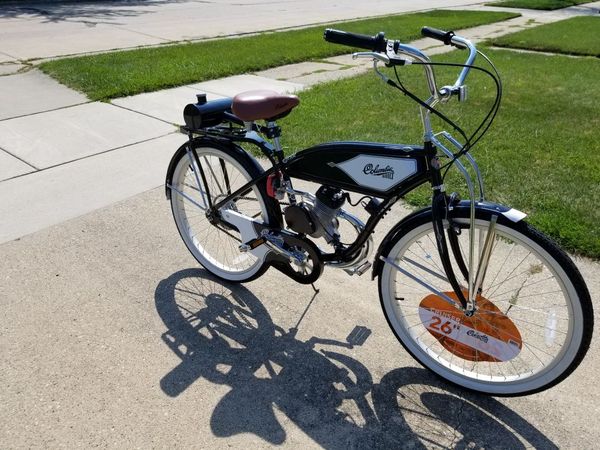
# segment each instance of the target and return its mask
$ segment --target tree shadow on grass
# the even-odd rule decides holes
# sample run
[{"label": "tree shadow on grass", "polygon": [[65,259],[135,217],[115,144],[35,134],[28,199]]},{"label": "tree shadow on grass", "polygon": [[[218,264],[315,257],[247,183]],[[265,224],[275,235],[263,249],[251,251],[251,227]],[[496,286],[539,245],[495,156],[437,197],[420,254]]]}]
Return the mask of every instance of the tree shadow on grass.
[{"label": "tree shadow on grass", "polygon": [[[287,330],[274,323],[262,302],[247,288],[215,279],[204,270],[188,269],[175,273],[158,284],[155,294],[155,307],[168,330],[161,336],[165,343],[182,361],[159,381],[165,395],[175,398],[202,378],[216,385],[224,385],[230,389],[217,403],[211,414],[210,425],[214,436],[225,438],[243,433],[252,433],[270,444],[284,444],[287,440],[286,426],[276,416],[284,415],[316,443],[325,448],[495,448],[558,448],[552,442],[522,417],[495,399],[466,392],[449,385],[425,369],[408,367],[391,370],[376,384],[366,365],[351,355],[351,349],[366,343],[371,330],[358,326],[345,339],[333,340],[314,336],[306,340],[298,340],[297,333],[304,316],[300,315],[295,326]],[[206,394],[206,405],[216,401],[210,394]],[[307,311],[315,299],[316,293],[307,305]]]}]

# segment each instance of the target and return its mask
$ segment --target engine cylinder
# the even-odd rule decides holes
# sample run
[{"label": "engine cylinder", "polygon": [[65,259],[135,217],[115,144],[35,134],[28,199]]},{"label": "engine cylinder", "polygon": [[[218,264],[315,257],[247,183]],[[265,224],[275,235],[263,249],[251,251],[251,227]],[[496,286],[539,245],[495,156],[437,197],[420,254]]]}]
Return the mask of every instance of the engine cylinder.
[{"label": "engine cylinder", "polygon": [[344,205],[346,198],[344,191],[338,188],[323,185],[317,191],[315,195],[317,199],[324,205],[328,208],[336,211]]},{"label": "engine cylinder", "polygon": [[328,186],[321,186],[315,194],[315,201],[313,211],[314,218],[316,216],[317,230],[310,236],[317,237],[324,237],[327,242],[339,239],[338,222],[336,217],[338,212],[345,203],[345,194],[341,189]]}]

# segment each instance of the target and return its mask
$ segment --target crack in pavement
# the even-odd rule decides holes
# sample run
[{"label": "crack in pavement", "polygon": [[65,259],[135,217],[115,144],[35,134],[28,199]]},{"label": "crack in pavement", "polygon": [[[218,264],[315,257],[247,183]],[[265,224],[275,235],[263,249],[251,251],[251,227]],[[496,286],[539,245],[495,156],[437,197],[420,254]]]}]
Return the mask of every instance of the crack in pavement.
[{"label": "crack in pavement", "polygon": [[459,433],[459,429],[462,425],[463,415],[466,401],[463,397],[460,402],[459,409],[457,413],[457,425],[453,429],[453,437],[451,442],[449,448],[455,448],[460,438],[464,437],[464,433]]}]

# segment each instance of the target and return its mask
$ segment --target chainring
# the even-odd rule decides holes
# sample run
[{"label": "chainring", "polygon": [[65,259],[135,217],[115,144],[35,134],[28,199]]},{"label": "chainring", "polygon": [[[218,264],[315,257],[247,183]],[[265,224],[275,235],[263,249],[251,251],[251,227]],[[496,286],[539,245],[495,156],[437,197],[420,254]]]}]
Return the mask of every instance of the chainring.
[{"label": "chainring", "polygon": [[280,230],[278,234],[283,240],[286,246],[291,249],[304,253],[307,259],[307,265],[302,269],[281,256],[274,253],[269,254],[271,258],[269,261],[272,266],[283,273],[287,275],[295,281],[302,284],[311,284],[318,280],[324,270],[324,265],[321,257],[321,253],[315,244],[306,238],[295,235],[286,231]]}]

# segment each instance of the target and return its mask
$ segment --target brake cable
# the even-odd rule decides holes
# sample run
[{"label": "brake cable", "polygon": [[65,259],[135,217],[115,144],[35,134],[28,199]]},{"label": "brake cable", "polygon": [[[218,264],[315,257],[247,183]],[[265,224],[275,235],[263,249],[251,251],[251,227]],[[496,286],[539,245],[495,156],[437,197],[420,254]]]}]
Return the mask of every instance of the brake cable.
[{"label": "brake cable", "polygon": [[480,124],[469,138],[462,128],[444,114],[435,109],[426,103],[411,92],[404,86],[400,79],[396,66],[394,66],[395,75],[398,83],[388,79],[388,84],[398,89],[414,101],[443,120],[461,134],[465,141],[462,149],[456,153],[453,153],[453,158],[445,165],[446,169],[442,177],[444,179],[453,162],[472,149],[477,142],[487,133],[498,112],[502,95],[502,87],[499,74],[495,66],[487,56],[478,50],[476,51],[490,64],[494,71],[495,75],[487,69],[477,66],[465,64],[453,63],[431,62],[427,63],[421,62],[413,62],[414,65],[422,65],[460,67],[474,69],[483,72],[490,77],[494,81],[496,88],[496,96],[493,104],[489,111]]},{"label": "brake cable", "polygon": [[444,114],[435,109],[419,98],[414,94],[404,87],[399,77],[396,66],[394,66],[394,70],[397,80],[399,84],[390,79],[386,82],[393,87],[401,91],[405,95],[406,95],[414,101],[429,111],[443,120],[451,126],[460,133],[467,143],[469,139],[463,130],[454,122],[450,119]]},{"label": "brake cable", "polygon": [[[488,57],[478,50],[477,52],[491,65],[495,73],[495,75],[486,69],[478,66],[454,63],[429,63],[429,65],[447,66],[454,67],[468,67],[483,72],[490,77],[494,81],[496,89],[496,97],[492,106],[487,114],[478,127],[473,133],[469,139],[469,146],[466,150],[462,150],[457,153],[455,157],[460,157],[474,146],[488,130],[496,115],[499,109],[502,95],[502,87],[497,69],[495,67]],[[425,65],[425,63],[415,62],[414,65]],[[485,125],[485,128],[480,133],[480,131]],[[475,139],[475,137],[479,132],[480,134]]]}]

